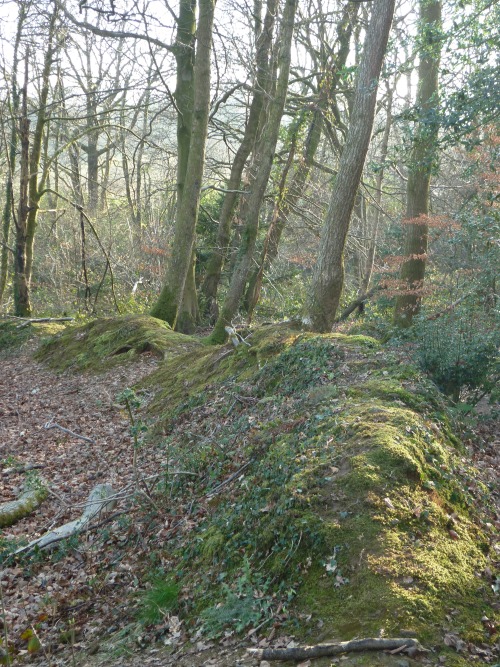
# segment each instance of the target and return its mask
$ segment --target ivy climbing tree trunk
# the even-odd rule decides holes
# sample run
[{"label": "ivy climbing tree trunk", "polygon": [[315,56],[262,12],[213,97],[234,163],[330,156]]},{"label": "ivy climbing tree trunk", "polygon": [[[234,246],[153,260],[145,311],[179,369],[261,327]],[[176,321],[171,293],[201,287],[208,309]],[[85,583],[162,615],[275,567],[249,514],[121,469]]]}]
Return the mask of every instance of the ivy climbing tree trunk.
[{"label": "ivy climbing tree trunk", "polygon": [[[186,61],[177,55],[177,78],[176,101],[182,125],[178,127],[178,197],[172,256],[168,266],[165,282],[157,302],[152,310],[152,315],[164,320],[181,331],[190,331],[194,324],[192,301],[193,273],[193,256],[204,164],[210,100],[210,66],[213,22],[215,5],[215,0],[200,0],[198,24],[196,34],[196,55],[192,71],[187,58],[189,51],[185,43],[176,45],[186,57]],[[192,39],[194,28],[192,23],[195,4],[193,0],[182,0],[179,21],[179,29],[186,19],[186,38],[189,31]],[[190,299],[185,299],[186,286],[191,282],[189,292]],[[187,86],[191,70],[192,76],[191,86]],[[186,77],[179,82],[179,75]],[[185,104],[185,111],[179,104]]]},{"label": "ivy climbing tree trunk", "polygon": [[240,248],[227,294],[213,332],[210,337],[212,343],[223,343],[227,337],[226,328],[236,313],[245,288],[254,254],[258,228],[260,210],[270,175],[279,134],[280,125],[286,99],[290,66],[292,42],[297,4],[297,0],[286,0],[283,13],[279,38],[280,48],[277,65],[279,70],[275,91],[269,102],[266,118],[250,170],[250,193],[242,200],[241,215],[243,222],[243,230]]},{"label": "ivy climbing tree trunk", "polygon": [[405,224],[406,228],[405,258],[400,273],[400,288],[402,293],[397,296],[393,320],[398,327],[410,327],[414,317],[419,312],[423,295],[424,280],[427,257],[429,202],[431,175],[436,163],[439,126],[438,110],[439,106],[439,71],[442,35],[441,0],[420,0],[419,38],[420,42],[420,59],[418,71],[418,85],[416,105],[420,113],[413,143],[408,174]]},{"label": "ivy climbing tree trunk", "polygon": [[331,330],[339,304],[344,282],[344,250],[352,212],[372,132],[379,78],[386,49],[394,12],[395,0],[376,0],[373,4],[370,22],[366,32],[362,57],[356,79],[356,85],[347,137],[340,161],[320,242],[318,258],[313,274],[312,284],[306,304],[305,320],[315,331],[326,332]]}]

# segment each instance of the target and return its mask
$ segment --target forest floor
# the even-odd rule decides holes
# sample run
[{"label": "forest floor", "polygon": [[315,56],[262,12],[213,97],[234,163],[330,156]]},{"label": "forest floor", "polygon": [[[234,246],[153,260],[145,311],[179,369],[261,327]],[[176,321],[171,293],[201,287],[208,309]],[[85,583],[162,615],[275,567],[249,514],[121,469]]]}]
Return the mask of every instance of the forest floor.
[{"label": "forest floor", "polygon": [[[99,483],[110,483],[121,499],[111,519],[98,532],[89,532],[74,543],[59,546],[50,559],[35,555],[31,565],[7,560],[0,572],[0,580],[6,624],[5,631],[18,652],[13,664],[133,666],[144,665],[213,665],[226,666],[258,664],[245,657],[245,646],[256,646],[250,639],[216,646],[203,640],[187,643],[188,637],[178,617],[164,618],[170,626],[168,645],[141,631],[137,615],[137,591],[148,571],[151,535],[147,532],[147,515],[151,508],[146,485],[143,490],[144,504],[139,507],[126,501],[136,487],[133,444],[127,412],[118,403],[117,395],[157,368],[159,360],[147,352],[134,361],[99,374],[65,372],[60,375],[32,360],[33,344],[29,343],[24,349],[1,360],[0,387],[0,496],[2,503],[18,496],[26,480],[25,468],[32,467],[28,474],[43,479],[50,489],[48,497],[35,512],[16,524],[3,530],[2,539],[31,540],[48,530],[78,517],[92,488]],[[463,435],[468,451],[484,482],[494,487],[500,468],[500,424],[480,414]],[[143,478],[157,474],[164,452],[155,446],[140,451],[140,471]],[[136,650],[128,642],[120,645],[120,633],[131,626],[136,627]],[[55,423],[94,442],[83,440],[56,427],[46,428]],[[356,658],[348,658],[340,664],[356,664]],[[281,646],[290,643],[291,637],[281,637]],[[495,495],[500,517],[500,495]],[[383,657],[372,664],[386,664]],[[156,533],[155,545],[162,536]]]}]

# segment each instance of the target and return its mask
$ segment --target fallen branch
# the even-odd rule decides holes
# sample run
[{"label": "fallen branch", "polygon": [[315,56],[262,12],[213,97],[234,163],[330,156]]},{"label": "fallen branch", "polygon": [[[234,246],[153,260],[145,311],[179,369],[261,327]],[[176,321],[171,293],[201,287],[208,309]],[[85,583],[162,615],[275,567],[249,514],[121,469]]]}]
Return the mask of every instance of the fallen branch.
[{"label": "fallen branch", "polygon": [[27,472],[32,470],[41,469],[45,468],[45,465],[41,464],[26,464],[28,465],[18,467],[14,466],[9,468],[7,468],[2,471],[2,475],[6,476],[14,473],[19,474]]},{"label": "fallen branch", "polygon": [[40,505],[47,495],[47,491],[46,486],[40,483],[32,488],[27,488],[20,497],[13,501],[0,503],[0,527],[4,527],[9,526],[29,514]]},{"label": "fallen branch", "polygon": [[78,518],[48,532],[24,546],[14,552],[16,555],[27,551],[31,551],[36,547],[43,549],[47,548],[60,541],[68,538],[81,532],[86,529],[91,520],[102,512],[109,512],[115,507],[116,503],[115,495],[111,486],[107,484],[98,484],[92,490],[84,507],[82,515]]},{"label": "fallen branch", "polygon": [[25,327],[33,323],[54,322],[74,321],[74,317],[66,317],[56,318],[46,317],[44,318],[27,318],[29,319],[21,318],[25,321],[15,327],[18,329]]},{"label": "fallen branch", "polygon": [[413,654],[424,650],[420,644],[416,639],[406,638],[364,638],[366,639],[354,640],[332,644],[324,644],[312,646],[277,649],[257,649],[251,648],[246,650],[251,656],[261,660],[303,660],[336,655],[349,652],[374,651],[382,651],[398,649],[402,651],[409,651]]},{"label": "fallen branch", "polygon": [[219,493],[222,488],[241,475],[243,471],[253,463],[256,459],[251,459],[248,461],[234,473],[225,480],[219,484],[213,489],[209,492],[205,494],[206,499],[210,499],[214,496]]},{"label": "fallen branch", "polygon": [[58,423],[54,422],[52,417],[46,424],[45,422],[44,429],[48,430],[53,428],[57,428],[66,433],[76,438],[81,439],[92,444],[95,444],[95,441],[92,439],[82,435],[80,435],[66,428],[61,426]]},{"label": "fallen branch", "polygon": [[352,312],[361,306],[375,294],[385,288],[381,285],[377,285],[367,292],[359,297],[357,299],[350,303],[348,307],[342,312],[337,321],[340,322],[346,320]]},{"label": "fallen branch", "polygon": [[463,302],[466,299],[478,290],[471,290],[450,304],[445,307],[441,310],[431,315],[426,318],[427,321],[433,321],[450,312],[454,310],[456,306]]}]

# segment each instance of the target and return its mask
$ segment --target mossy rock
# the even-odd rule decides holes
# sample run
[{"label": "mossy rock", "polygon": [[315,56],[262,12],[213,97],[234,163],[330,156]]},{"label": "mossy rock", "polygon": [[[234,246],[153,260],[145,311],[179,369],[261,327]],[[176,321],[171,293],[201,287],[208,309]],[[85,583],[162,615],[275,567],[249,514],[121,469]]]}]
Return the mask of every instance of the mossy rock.
[{"label": "mossy rock", "polygon": [[201,347],[201,343],[194,338],[175,332],[165,322],[149,316],[141,315],[130,315],[120,317],[96,319],[82,326],[67,328],[55,336],[42,343],[35,356],[39,360],[60,371],[68,369],[99,371],[132,359],[145,352],[149,352],[161,358],[183,354],[194,348]]}]

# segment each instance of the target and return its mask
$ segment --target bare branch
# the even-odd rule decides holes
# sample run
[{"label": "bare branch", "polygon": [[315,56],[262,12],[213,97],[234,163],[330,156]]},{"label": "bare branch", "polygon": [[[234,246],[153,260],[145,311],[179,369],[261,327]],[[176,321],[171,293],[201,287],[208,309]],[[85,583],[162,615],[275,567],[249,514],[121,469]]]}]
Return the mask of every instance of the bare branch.
[{"label": "bare branch", "polygon": [[156,38],[147,35],[124,31],[116,31],[104,29],[93,25],[86,21],[79,21],[74,15],[70,13],[62,2],[56,2],[59,8],[70,22],[78,27],[89,31],[96,35],[103,37],[109,37],[115,39],[137,39],[145,41],[149,44],[153,44],[168,51],[173,52],[178,48],[164,42]]}]

